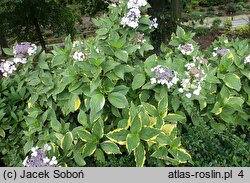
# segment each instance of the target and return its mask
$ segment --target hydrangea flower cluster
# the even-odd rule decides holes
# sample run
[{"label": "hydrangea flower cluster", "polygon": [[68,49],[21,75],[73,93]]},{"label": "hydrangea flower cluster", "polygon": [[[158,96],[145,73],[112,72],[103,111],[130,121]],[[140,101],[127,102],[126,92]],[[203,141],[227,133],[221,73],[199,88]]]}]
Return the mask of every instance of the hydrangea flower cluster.
[{"label": "hydrangea flower cluster", "polygon": [[155,77],[151,78],[150,81],[151,79],[151,84],[153,84],[157,83],[162,85],[166,84],[169,90],[175,83],[176,85],[179,80],[179,78],[177,76],[177,72],[169,70],[169,68],[165,66],[159,65],[157,65],[157,66],[151,69],[151,71],[155,73]]},{"label": "hydrangea flower cluster", "polygon": [[1,75],[5,77],[6,77],[11,74],[16,70],[16,68],[14,64],[14,62],[7,61],[3,60],[1,60],[0,65],[0,78],[1,76]]},{"label": "hydrangea flower cluster", "polygon": [[38,146],[34,147],[33,146],[31,150],[32,152],[31,157],[26,156],[25,160],[23,162],[23,166],[26,167],[55,167],[57,164],[58,163],[55,156],[53,156],[51,160],[49,159],[45,153],[47,151],[51,150],[51,147],[47,144],[45,144],[43,148],[39,148]]},{"label": "hydrangea flower cluster", "polygon": [[214,57],[218,55],[220,56],[224,56],[230,54],[230,50],[228,49],[221,48],[220,50],[217,46],[215,49],[214,47],[214,52],[212,53]]},{"label": "hydrangea flower cluster", "polygon": [[140,46],[142,42],[143,44],[146,40],[144,38],[144,34],[139,34],[139,33],[135,35],[134,39],[134,43],[137,45],[138,45],[138,49],[140,49]]},{"label": "hydrangea flower cluster", "polygon": [[152,18],[154,19],[150,21],[149,29],[150,27],[150,29],[155,28],[156,29],[158,27],[157,18]]},{"label": "hydrangea flower cluster", "polygon": [[79,47],[77,46],[82,46],[84,43],[81,41],[73,41],[72,47],[75,48]]},{"label": "hydrangea flower cluster", "polygon": [[36,50],[37,50],[37,46],[36,45],[29,42],[23,42],[19,44],[17,44],[17,45],[13,47],[13,53],[15,54],[15,58],[12,60],[16,63],[22,63],[22,64],[26,63],[27,59],[25,58],[28,56],[33,56],[31,55],[35,54]]},{"label": "hydrangea flower cluster", "polygon": [[187,43],[183,45],[179,45],[178,48],[181,52],[183,55],[190,55],[194,50],[194,48],[192,44]]},{"label": "hydrangea flower cluster", "polygon": [[77,61],[84,61],[86,57],[84,53],[79,51],[75,51],[73,55],[73,58]]},{"label": "hydrangea flower cluster", "polygon": [[201,86],[203,81],[204,81],[206,76],[204,71],[201,67],[201,64],[206,64],[207,62],[207,60],[203,58],[198,57],[194,57],[193,60],[193,62],[189,63],[188,62],[185,66],[187,70],[184,74],[188,77],[184,79],[182,79],[181,86],[178,91],[181,93],[184,93],[184,91],[187,98],[191,98],[192,94],[199,96],[202,89],[202,87]]},{"label": "hydrangea flower cluster", "polygon": [[248,64],[246,63],[250,64],[250,54],[245,58],[244,63],[244,64]]},{"label": "hydrangea flower cluster", "polygon": [[122,24],[124,28],[126,25],[133,28],[137,28],[139,24],[139,18],[141,17],[141,13],[139,9],[139,8],[147,5],[147,1],[145,0],[129,0],[127,4],[128,9],[128,13],[122,18],[121,24]]},{"label": "hydrangea flower cluster", "polygon": [[0,65],[0,76],[2,76],[6,77],[13,73],[16,69],[16,65],[14,64],[20,63],[25,64],[28,56],[31,56],[36,53],[37,47],[36,45],[29,42],[22,42],[22,43],[15,45],[13,48],[14,57],[13,62],[9,61],[1,60]]}]

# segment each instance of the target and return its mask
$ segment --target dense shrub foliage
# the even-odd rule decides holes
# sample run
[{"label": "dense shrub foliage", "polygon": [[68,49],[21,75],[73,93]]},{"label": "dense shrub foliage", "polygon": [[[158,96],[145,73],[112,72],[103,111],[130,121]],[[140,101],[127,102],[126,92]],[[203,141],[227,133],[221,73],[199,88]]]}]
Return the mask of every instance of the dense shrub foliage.
[{"label": "dense shrub foliage", "polygon": [[[216,129],[227,135],[227,126],[242,126],[244,132],[249,134],[250,93],[249,86],[249,42],[238,40],[229,41],[224,37],[217,41],[204,53],[200,51],[198,45],[192,39],[194,33],[186,32],[179,26],[168,45],[161,44],[161,55],[157,56],[149,51],[155,48],[150,44],[149,35],[157,26],[157,21],[145,13],[149,5],[143,1],[139,4],[133,4],[131,0],[127,6],[127,2],[110,4],[108,16],[93,20],[94,24],[99,27],[95,37],[84,40],[78,40],[72,43],[68,36],[65,40],[64,47],[55,46],[50,53],[43,52],[38,48],[35,55],[28,53],[26,63],[17,63],[15,71],[0,79],[0,151],[3,157],[2,159],[7,166],[21,166],[23,161],[30,150],[37,155],[36,149],[48,143],[51,147],[50,156],[55,158],[50,160],[62,166],[92,166],[95,161],[97,165],[109,166],[108,162],[112,161],[123,163],[123,159],[117,161],[117,157],[128,157],[124,159],[135,159],[133,166],[174,166],[186,163],[197,165],[208,165],[203,162],[193,162],[189,152],[181,144],[183,136],[185,144],[195,158],[205,155],[192,149],[193,143],[201,149],[204,141],[190,142],[199,138],[199,133],[195,133],[203,125]],[[5,49],[6,54],[17,56],[14,48],[14,52],[9,49]],[[245,149],[243,157],[249,157],[249,149]],[[208,135],[213,139],[213,131],[208,131]],[[243,143],[249,136],[238,140]],[[12,57],[7,61],[14,62]],[[214,142],[219,149],[219,143]],[[233,149],[237,144],[232,143]],[[249,162],[249,158],[243,161]]]}]

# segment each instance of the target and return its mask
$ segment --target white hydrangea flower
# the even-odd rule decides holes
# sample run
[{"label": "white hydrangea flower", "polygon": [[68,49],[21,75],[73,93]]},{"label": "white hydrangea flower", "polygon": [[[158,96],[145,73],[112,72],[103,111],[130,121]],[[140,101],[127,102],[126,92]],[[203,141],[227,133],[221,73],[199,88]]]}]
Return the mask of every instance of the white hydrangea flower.
[{"label": "white hydrangea flower", "polygon": [[31,157],[32,156],[36,157],[38,153],[37,151],[39,147],[37,145],[36,147],[32,147],[31,151],[32,151]]},{"label": "white hydrangea flower", "polygon": [[181,94],[182,93],[184,92],[183,88],[179,88],[178,90]]},{"label": "white hydrangea flower", "polygon": [[195,67],[195,64],[193,63],[188,63],[184,66],[188,69],[186,70],[189,70],[193,67]]},{"label": "white hydrangea flower", "polygon": [[186,96],[187,98],[191,98],[192,94],[191,93],[187,93]]},{"label": "white hydrangea flower", "polygon": [[57,161],[55,156],[54,155],[49,163],[49,165],[55,165],[59,162]]},{"label": "white hydrangea flower", "polygon": [[45,144],[43,149],[45,150],[43,151],[50,151],[51,150],[51,146],[47,144]]},{"label": "white hydrangea flower", "polygon": [[156,29],[158,27],[157,18],[154,18],[154,19],[150,21],[150,22],[149,28],[152,29],[150,28],[155,28]]},{"label": "white hydrangea flower", "polygon": [[248,64],[246,63],[250,64],[250,54],[245,58],[244,63],[244,64]]},{"label": "white hydrangea flower", "polygon": [[46,164],[50,162],[50,159],[48,157],[44,157],[46,158],[43,158],[43,163]]},{"label": "white hydrangea flower", "polygon": [[147,1],[145,0],[129,0],[127,5],[128,9],[133,8],[139,8],[147,5]]},{"label": "white hydrangea flower", "polygon": [[16,68],[14,64],[14,62],[6,61],[2,60],[2,62],[0,62],[0,71],[4,77],[7,77],[8,75],[13,73],[14,70],[15,72]]},{"label": "white hydrangea flower", "polygon": [[198,95],[196,96],[200,95],[200,91],[202,90],[197,89],[193,91],[193,94]]},{"label": "white hydrangea flower", "polygon": [[27,166],[26,165],[28,158],[28,157],[27,155],[23,162],[23,164],[22,162],[23,166]]},{"label": "white hydrangea flower", "polygon": [[29,56],[33,55],[36,51],[37,50],[37,46],[34,44],[30,44],[32,45],[28,48],[27,52]]},{"label": "white hydrangea flower", "polygon": [[78,61],[82,61],[86,58],[84,53],[82,52],[80,52],[76,51],[75,53],[74,51],[73,58]]},{"label": "white hydrangea flower", "polygon": [[13,60],[13,61],[15,64],[20,63],[24,64],[28,61],[27,60],[26,58],[21,58],[15,57]]},{"label": "white hydrangea flower", "polygon": [[151,83],[151,84],[155,84],[157,82],[156,78],[152,78],[150,79]]},{"label": "white hydrangea flower", "polygon": [[79,45],[83,45],[84,43],[81,41],[73,41],[72,47],[75,48]]},{"label": "white hydrangea flower", "polygon": [[140,12],[141,11],[137,8],[131,8],[130,10],[129,8],[129,12],[126,14],[127,15],[123,17],[121,23],[123,26],[124,28],[126,25],[133,28],[137,28],[139,25],[139,18],[141,17]]}]

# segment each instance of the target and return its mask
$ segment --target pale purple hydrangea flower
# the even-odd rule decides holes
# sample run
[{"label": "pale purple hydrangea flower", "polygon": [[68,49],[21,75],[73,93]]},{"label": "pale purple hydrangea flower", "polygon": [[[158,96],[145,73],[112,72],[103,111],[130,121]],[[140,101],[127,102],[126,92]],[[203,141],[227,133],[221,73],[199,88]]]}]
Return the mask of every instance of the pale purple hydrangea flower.
[{"label": "pale purple hydrangea flower", "polygon": [[192,44],[187,43],[183,45],[179,45],[178,48],[181,52],[183,55],[190,55],[194,50],[194,48]]},{"label": "pale purple hydrangea flower", "polygon": [[6,77],[11,74],[16,70],[16,68],[14,64],[14,62],[7,61],[3,60],[1,60],[0,65],[0,77],[1,75],[5,77]]},{"label": "pale purple hydrangea flower", "polygon": [[23,42],[19,44],[18,43],[15,47],[14,45],[13,51],[15,55],[15,57],[22,58],[26,57],[28,54],[28,56],[32,56],[36,51],[37,50],[37,46],[36,45],[29,42]]},{"label": "pale purple hydrangea flower", "polygon": [[122,27],[128,26],[135,29],[136,28],[139,26],[139,18],[141,17],[141,13],[139,9],[139,8],[147,5],[147,1],[145,0],[129,0],[127,4],[128,10],[127,14],[123,17],[121,23],[124,26]]},{"label": "pale purple hydrangea flower", "polygon": [[45,144],[44,148],[34,147],[31,149],[32,153],[30,159],[27,155],[23,162],[23,166],[26,167],[55,167],[57,165],[58,161],[57,161],[55,156],[53,156],[51,160],[48,158],[45,152],[50,150],[52,148],[47,144]]},{"label": "pale purple hydrangea flower", "polygon": [[162,85],[166,84],[168,88],[170,88],[179,81],[179,78],[177,76],[177,72],[170,71],[167,67],[161,65],[157,65],[157,66],[151,69],[151,71],[155,73],[155,77],[154,77],[150,79],[151,83],[151,84],[155,84],[157,83]]},{"label": "pale purple hydrangea flower", "polygon": [[214,52],[212,53],[214,57],[218,55],[220,56],[224,56],[229,54],[230,52],[230,50],[229,49],[225,49],[223,48],[219,49],[216,47],[215,49],[214,47]]},{"label": "pale purple hydrangea flower", "polygon": [[139,24],[139,18],[141,17],[140,12],[141,11],[137,8],[131,8],[130,10],[129,8],[129,12],[122,18],[121,24],[122,24],[124,28],[126,25],[133,28],[137,28]]}]

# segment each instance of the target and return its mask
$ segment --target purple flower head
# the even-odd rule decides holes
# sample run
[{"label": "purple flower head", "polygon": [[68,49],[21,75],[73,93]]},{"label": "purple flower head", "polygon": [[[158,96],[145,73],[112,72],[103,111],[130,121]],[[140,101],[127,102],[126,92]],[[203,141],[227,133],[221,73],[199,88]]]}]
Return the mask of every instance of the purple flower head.
[{"label": "purple flower head", "polygon": [[173,72],[172,74],[172,70],[171,72],[167,67],[161,67],[163,68],[159,68],[155,70],[155,73],[156,77],[161,78],[159,79],[164,79],[168,80],[173,77],[174,77]]},{"label": "purple flower head", "polygon": [[45,151],[46,151],[50,150],[50,146],[46,145],[48,146],[45,145],[43,149],[41,148],[36,147],[31,149],[32,151],[31,157],[29,159],[28,155],[23,162],[23,165],[26,167],[55,167],[57,163],[56,157],[54,155],[51,160],[49,159],[45,153]]},{"label": "purple flower head", "polygon": [[19,44],[17,44],[14,48],[14,52],[16,56],[14,57],[22,59],[23,58],[27,56],[28,55],[30,56],[35,53],[36,49],[37,49],[36,45],[29,42],[23,42]]},{"label": "purple flower head", "polygon": [[221,56],[224,56],[230,53],[230,50],[228,49],[222,49],[224,48],[216,50],[216,53]]},{"label": "purple flower head", "polygon": [[170,88],[179,81],[179,77],[178,79],[177,74],[175,71],[173,72],[166,67],[164,66],[159,65],[155,67],[150,70],[155,73],[155,77],[151,78],[151,84],[153,84],[158,83],[162,85],[166,84],[168,88]]}]

